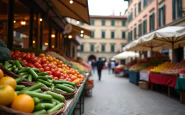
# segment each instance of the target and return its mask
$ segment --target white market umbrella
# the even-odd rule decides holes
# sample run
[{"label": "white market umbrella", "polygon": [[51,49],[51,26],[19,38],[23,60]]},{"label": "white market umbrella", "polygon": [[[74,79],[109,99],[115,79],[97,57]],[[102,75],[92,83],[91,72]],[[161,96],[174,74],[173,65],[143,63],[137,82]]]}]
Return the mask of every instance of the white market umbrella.
[{"label": "white market umbrella", "polygon": [[119,54],[118,54],[112,58],[117,59],[118,59],[118,60],[130,58],[137,57],[139,57],[139,53],[137,53],[130,51],[127,51],[123,52]]},{"label": "white market umbrella", "polygon": [[127,50],[142,51],[151,49],[152,50],[159,50],[172,48],[172,60],[174,63],[174,51],[173,49],[178,47],[180,46],[184,46],[185,44],[185,27],[177,26],[169,26],[155,31],[151,33],[145,35],[139,38],[139,39],[136,45],[133,47],[128,48]]}]

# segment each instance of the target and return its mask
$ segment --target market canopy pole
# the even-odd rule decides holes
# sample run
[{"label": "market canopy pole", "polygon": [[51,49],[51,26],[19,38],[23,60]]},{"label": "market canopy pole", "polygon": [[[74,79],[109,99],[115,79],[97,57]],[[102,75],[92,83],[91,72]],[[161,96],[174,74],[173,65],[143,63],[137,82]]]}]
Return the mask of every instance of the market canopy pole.
[{"label": "market canopy pole", "polygon": [[49,26],[49,31],[48,42],[48,46],[50,50],[52,47],[52,42],[51,37],[52,27],[50,23]]},{"label": "market canopy pole", "polygon": [[14,8],[15,0],[9,0],[8,3],[9,4],[8,7],[8,34],[7,45],[9,49],[12,49],[13,47],[13,37],[14,39],[13,34],[14,22],[13,24],[14,20]]},{"label": "market canopy pole", "polygon": [[29,47],[33,47],[33,34],[34,20],[34,13],[32,9],[30,9],[30,18],[29,31]]}]

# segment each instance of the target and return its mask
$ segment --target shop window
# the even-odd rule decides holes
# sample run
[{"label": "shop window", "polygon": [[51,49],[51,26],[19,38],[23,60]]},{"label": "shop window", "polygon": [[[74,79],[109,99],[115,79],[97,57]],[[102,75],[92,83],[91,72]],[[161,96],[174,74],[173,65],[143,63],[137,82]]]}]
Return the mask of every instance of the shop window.
[{"label": "shop window", "polygon": [[122,26],[126,26],[126,21],[124,20],[122,20]]},{"label": "shop window", "polygon": [[128,42],[132,41],[132,32],[131,30],[128,34]]},{"label": "shop window", "polygon": [[93,31],[91,31],[91,35],[92,37],[90,38],[94,38],[95,32]]},{"label": "shop window", "polygon": [[150,31],[154,31],[155,29],[155,15],[156,14],[152,13],[149,18],[150,20]]},{"label": "shop window", "polygon": [[94,52],[94,44],[90,44],[90,51],[93,52]]},{"label": "shop window", "polygon": [[148,3],[152,2],[150,1],[152,0],[148,0]]},{"label": "shop window", "polygon": [[102,20],[102,26],[105,26],[105,20]]},{"label": "shop window", "polygon": [[133,17],[133,13],[131,12],[128,17],[128,22],[132,21]]},{"label": "shop window", "polygon": [[94,19],[91,19],[90,22],[91,25],[94,25],[95,21]]},{"label": "shop window", "polygon": [[80,51],[84,51],[84,44],[81,44],[80,49]]},{"label": "shop window", "polygon": [[139,37],[142,36],[142,24],[141,22],[138,26],[139,34],[138,35]]},{"label": "shop window", "polygon": [[143,0],[143,7],[146,7],[147,5],[147,0]]},{"label": "shop window", "polygon": [[111,52],[114,52],[115,50],[115,45],[113,44],[111,44]]},{"label": "shop window", "polygon": [[140,14],[141,10],[141,2],[139,2],[138,5],[138,11]]},{"label": "shop window", "polygon": [[115,36],[115,32],[113,31],[111,31],[111,38],[113,39]]},{"label": "shop window", "polygon": [[172,0],[172,12],[173,20],[175,20],[181,17],[182,17],[182,10],[183,12],[182,4],[182,0]]},{"label": "shop window", "polygon": [[21,38],[21,34],[18,32],[16,32],[16,34],[15,38]]},{"label": "shop window", "polygon": [[106,38],[105,37],[105,31],[102,31],[101,34],[102,39]]},{"label": "shop window", "polygon": [[143,34],[146,34],[147,32],[147,20],[144,20],[143,23]]},{"label": "shop window", "polygon": [[105,44],[101,44],[101,51],[104,52],[105,52]]},{"label": "shop window", "polygon": [[125,31],[122,31],[122,39],[126,39],[125,38],[126,34],[125,36]]},{"label": "shop window", "polygon": [[134,7],[134,10],[135,18],[137,14],[136,9],[136,4]]},{"label": "shop window", "polygon": [[111,20],[111,26],[115,26],[115,20]]},{"label": "shop window", "polygon": [[84,25],[84,23],[82,22],[80,22],[80,25]]},{"label": "shop window", "polygon": [[159,9],[159,14],[158,12],[159,18],[159,27],[160,27],[165,25],[165,5],[161,6]]},{"label": "shop window", "polygon": [[138,38],[137,37],[137,30],[135,26],[134,31],[134,39]]}]

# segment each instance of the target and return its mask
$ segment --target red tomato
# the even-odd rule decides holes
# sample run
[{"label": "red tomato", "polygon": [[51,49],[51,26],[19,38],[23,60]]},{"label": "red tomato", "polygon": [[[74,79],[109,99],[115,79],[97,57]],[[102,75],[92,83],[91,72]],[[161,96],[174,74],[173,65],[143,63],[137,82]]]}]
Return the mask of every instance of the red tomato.
[{"label": "red tomato", "polygon": [[48,61],[44,58],[42,58],[41,61],[42,64],[44,64]]},{"label": "red tomato", "polygon": [[35,67],[40,68],[43,66],[37,62],[35,62],[34,65]]},{"label": "red tomato", "polygon": [[35,67],[32,63],[29,63],[28,66],[32,68],[36,68]]},{"label": "red tomato", "polygon": [[39,68],[40,72],[44,72],[44,69],[43,68]]},{"label": "red tomato", "polygon": [[39,57],[45,57],[45,54],[41,53],[43,54],[39,54]]},{"label": "red tomato", "polygon": [[60,79],[65,79],[65,77],[64,76],[60,76]]},{"label": "red tomato", "polygon": [[35,54],[34,53],[30,53],[30,57],[31,56],[35,57]]},{"label": "red tomato", "polygon": [[50,68],[52,73],[56,72],[55,71],[55,69],[51,68]]},{"label": "red tomato", "polygon": [[24,58],[26,57],[26,53],[22,52],[21,57]]},{"label": "red tomato", "polygon": [[51,71],[47,71],[45,72],[49,75],[52,75],[52,72]]},{"label": "red tomato", "polygon": [[54,77],[55,80],[58,80],[58,77]]},{"label": "red tomato", "polygon": [[46,64],[42,64],[42,67],[48,67],[48,65]]},{"label": "red tomato", "polygon": [[30,55],[27,54],[25,57],[26,60],[29,61],[30,61]]},{"label": "red tomato", "polygon": [[46,71],[50,71],[50,68],[48,67],[44,67],[45,72]]},{"label": "red tomato", "polygon": [[61,73],[57,70],[53,73],[54,75],[55,76],[60,77],[61,75]]}]

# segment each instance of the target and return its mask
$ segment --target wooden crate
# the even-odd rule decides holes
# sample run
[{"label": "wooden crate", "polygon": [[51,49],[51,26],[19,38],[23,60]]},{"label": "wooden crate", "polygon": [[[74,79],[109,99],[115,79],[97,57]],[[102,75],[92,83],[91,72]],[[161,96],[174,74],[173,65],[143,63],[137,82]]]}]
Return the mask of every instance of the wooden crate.
[{"label": "wooden crate", "polygon": [[148,82],[144,81],[139,81],[139,87],[142,89],[148,89],[149,85],[148,86]]}]

